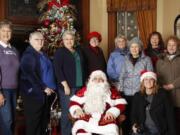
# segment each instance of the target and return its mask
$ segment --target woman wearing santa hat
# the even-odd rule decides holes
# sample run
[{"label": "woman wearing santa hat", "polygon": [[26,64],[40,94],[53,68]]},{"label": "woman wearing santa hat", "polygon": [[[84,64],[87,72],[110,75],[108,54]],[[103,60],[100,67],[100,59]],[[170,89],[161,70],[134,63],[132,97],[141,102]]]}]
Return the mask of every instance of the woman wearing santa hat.
[{"label": "woman wearing santa hat", "polygon": [[155,73],[151,71],[143,71],[141,74],[140,80],[141,84],[140,91],[135,94],[133,100],[132,104],[131,117],[132,130],[135,135],[175,135],[175,130],[173,112],[173,107],[169,100],[167,96],[167,93],[163,89],[158,87],[157,82],[157,78]]},{"label": "woman wearing santa hat", "polygon": [[83,50],[85,58],[86,64],[85,63],[86,67],[87,75],[88,76],[90,75],[92,71],[99,70],[103,70],[101,71],[106,72],[106,63],[102,49],[99,46],[99,45],[102,39],[101,34],[95,31],[94,32],[90,32],[87,37],[88,41],[89,41],[89,45],[84,48]]}]

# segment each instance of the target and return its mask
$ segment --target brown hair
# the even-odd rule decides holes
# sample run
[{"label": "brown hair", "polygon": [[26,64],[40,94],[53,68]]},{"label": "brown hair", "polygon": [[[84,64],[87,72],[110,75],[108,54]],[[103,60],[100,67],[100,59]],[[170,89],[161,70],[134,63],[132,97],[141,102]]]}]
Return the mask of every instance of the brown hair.
[{"label": "brown hair", "polygon": [[0,21],[0,29],[4,26],[8,26],[12,31],[13,26],[12,28],[12,22],[8,20],[4,20]]},{"label": "brown hair", "polygon": [[[157,94],[159,87],[156,80],[152,79],[154,80],[154,84],[152,94],[153,95]],[[147,94],[146,93],[146,91],[145,93],[146,89],[144,85],[144,79],[141,83],[140,88],[140,93],[143,95]]]},{"label": "brown hair", "polygon": [[149,50],[153,49],[152,48],[151,40],[152,36],[157,35],[159,40],[159,44],[158,42],[159,48],[160,50],[164,50],[164,44],[161,33],[156,31],[155,31],[151,33],[148,38],[147,49]]},{"label": "brown hair", "polygon": [[177,49],[179,49],[180,47],[180,40],[176,37],[178,36],[171,35],[173,36],[169,36],[166,40],[165,48],[166,47],[167,48],[168,43],[171,39],[172,40],[177,44]]}]

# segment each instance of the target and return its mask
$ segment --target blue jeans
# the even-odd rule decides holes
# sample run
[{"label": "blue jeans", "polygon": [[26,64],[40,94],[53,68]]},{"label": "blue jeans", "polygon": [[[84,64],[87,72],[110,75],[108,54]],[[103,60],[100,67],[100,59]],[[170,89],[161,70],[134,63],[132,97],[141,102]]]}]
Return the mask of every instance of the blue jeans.
[{"label": "blue jeans", "polygon": [[16,106],[16,90],[14,89],[3,89],[3,94],[6,100],[5,99],[5,103],[3,107],[2,105],[0,108],[0,130],[2,131],[2,135],[13,135],[14,126],[13,123],[14,125]]},{"label": "blue jeans", "polygon": [[64,90],[65,89],[60,89],[58,90],[60,97],[60,104],[62,113],[61,116],[60,121],[61,131],[61,135],[71,135],[72,126],[72,122],[70,120],[68,116],[69,112],[69,105],[71,96],[73,96],[76,92],[78,89],[79,88],[71,88],[71,92],[70,95],[65,95]]}]

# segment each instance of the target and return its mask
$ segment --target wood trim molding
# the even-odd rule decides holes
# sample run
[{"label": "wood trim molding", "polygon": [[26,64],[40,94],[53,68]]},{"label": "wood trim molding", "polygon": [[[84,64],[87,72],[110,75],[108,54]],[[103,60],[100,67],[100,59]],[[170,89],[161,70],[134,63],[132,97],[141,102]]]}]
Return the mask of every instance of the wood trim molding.
[{"label": "wood trim molding", "polygon": [[74,3],[77,10],[77,22],[76,26],[79,33],[80,33],[81,43],[82,45],[86,44],[87,41],[86,36],[89,33],[90,29],[90,0],[79,0],[75,2]]},{"label": "wood trim molding", "polygon": [[5,17],[5,12],[4,8],[6,7],[4,7],[5,3],[5,0],[0,0],[0,20],[3,20]]},{"label": "wood trim molding", "polygon": [[82,11],[79,13],[81,13],[81,17],[82,29],[81,33],[82,35],[82,42],[83,44],[87,44],[87,41],[86,36],[90,31],[90,0],[81,0],[81,8],[78,10]]},{"label": "wood trim molding", "polygon": [[145,10],[156,9],[156,6],[157,0],[107,0],[107,11],[110,12],[125,11],[130,11]]},{"label": "wood trim molding", "polygon": [[115,12],[108,12],[108,57],[109,55],[114,49],[114,40],[117,34],[117,13]]}]

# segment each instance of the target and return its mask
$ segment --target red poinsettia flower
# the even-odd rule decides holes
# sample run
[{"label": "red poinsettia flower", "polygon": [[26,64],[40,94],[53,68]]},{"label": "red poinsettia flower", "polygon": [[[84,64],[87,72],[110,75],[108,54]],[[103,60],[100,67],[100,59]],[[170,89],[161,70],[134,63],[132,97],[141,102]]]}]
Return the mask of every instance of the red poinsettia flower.
[{"label": "red poinsettia flower", "polygon": [[47,19],[46,20],[45,19],[43,23],[45,27],[49,26],[50,22],[50,21],[51,20]]},{"label": "red poinsettia flower", "polygon": [[69,5],[70,4],[70,0],[62,0],[61,2],[62,6]]},{"label": "red poinsettia flower", "polygon": [[49,2],[48,3],[48,10],[49,10],[54,6],[58,7],[59,9],[61,7],[61,3],[57,2],[57,0],[53,0]]}]

